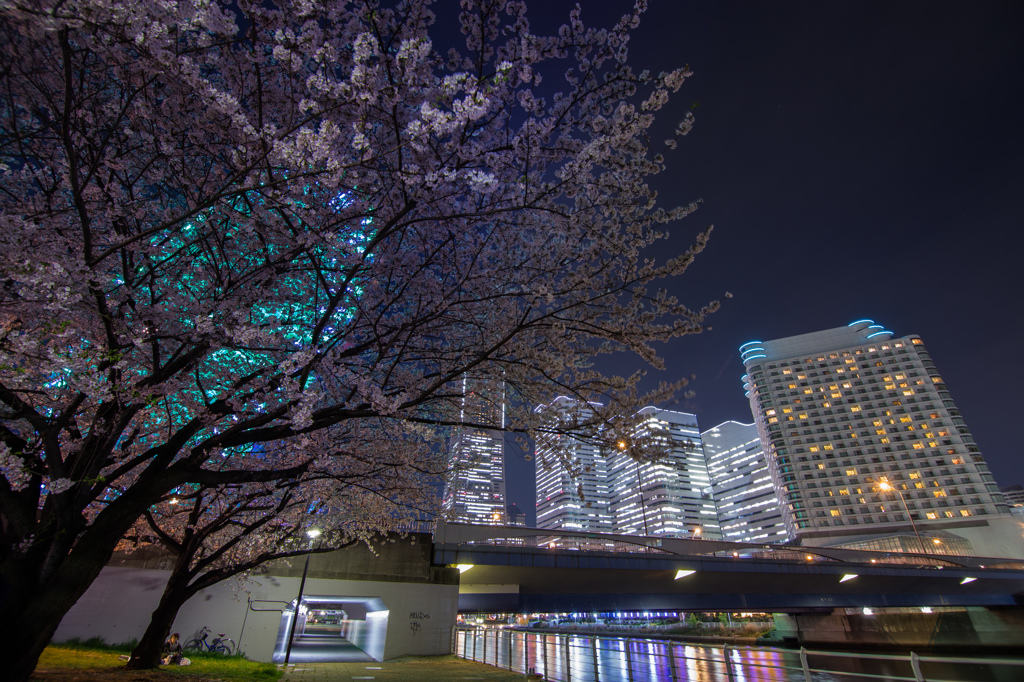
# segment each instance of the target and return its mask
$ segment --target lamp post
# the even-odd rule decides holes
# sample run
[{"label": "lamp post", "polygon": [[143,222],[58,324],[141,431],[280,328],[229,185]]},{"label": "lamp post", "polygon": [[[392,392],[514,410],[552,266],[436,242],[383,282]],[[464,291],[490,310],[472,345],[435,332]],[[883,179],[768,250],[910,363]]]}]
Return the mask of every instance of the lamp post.
[{"label": "lamp post", "polygon": [[[636,467],[636,471],[638,482],[638,490],[639,504],[642,516],[644,526],[645,536],[649,536],[649,532],[646,512],[643,495],[641,473],[639,463],[639,461],[634,460]],[[627,448],[627,443],[621,440],[617,443],[619,450],[624,452]]]},{"label": "lamp post", "polygon": [[316,529],[311,529],[306,532],[309,539],[309,545],[305,561],[304,568],[301,580],[292,622],[290,628],[284,664],[286,667],[289,663],[298,619],[309,565],[310,554],[312,550],[314,539],[320,535],[320,531]]},{"label": "lamp post", "polygon": [[920,550],[922,554],[927,553],[923,542],[917,528],[916,524],[903,495],[900,489],[890,484],[886,478],[882,477],[879,483],[879,488],[884,491],[893,491],[897,492],[906,511],[919,545]]}]

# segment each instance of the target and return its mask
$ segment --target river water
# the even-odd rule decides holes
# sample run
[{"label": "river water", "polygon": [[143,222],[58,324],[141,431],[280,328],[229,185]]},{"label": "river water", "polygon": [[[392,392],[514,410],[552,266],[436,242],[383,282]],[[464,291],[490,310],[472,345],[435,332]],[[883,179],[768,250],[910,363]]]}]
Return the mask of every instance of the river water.
[{"label": "river water", "polygon": [[[667,640],[542,633],[494,628],[458,630],[455,643],[457,655],[518,672],[532,671],[544,675],[544,679],[562,682],[806,682],[800,651],[762,647],[727,647],[686,643]],[[836,656],[809,652],[806,659],[812,682],[864,682],[868,680],[925,680],[929,682],[1018,682],[1024,679],[1024,658],[1007,656],[970,659],[970,662],[930,661],[927,656],[917,664],[921,676],[916,676],[909,654],[870,654],[871,658],[855,658],[855,652],[844,652]],[[1014,661],[1017,665],[999,662]]]}]

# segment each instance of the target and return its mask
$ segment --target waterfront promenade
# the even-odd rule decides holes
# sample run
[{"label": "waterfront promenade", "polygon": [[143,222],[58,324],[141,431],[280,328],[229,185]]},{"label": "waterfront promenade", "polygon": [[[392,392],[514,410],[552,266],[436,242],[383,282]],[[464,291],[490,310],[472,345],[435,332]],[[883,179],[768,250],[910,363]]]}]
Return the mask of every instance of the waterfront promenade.
[{"label": "waterfront promenade", "polygon": [[461,659],[451,655],[425,657],[413,656],[403,657],[383,662],[323,663],[289,665],[281,682],[351,682],[355,680],[375,680],[381,682],[458,682],[470,680],[500,682],[521,682],[526,678],[522,673],[512,672],[481,663]]}]

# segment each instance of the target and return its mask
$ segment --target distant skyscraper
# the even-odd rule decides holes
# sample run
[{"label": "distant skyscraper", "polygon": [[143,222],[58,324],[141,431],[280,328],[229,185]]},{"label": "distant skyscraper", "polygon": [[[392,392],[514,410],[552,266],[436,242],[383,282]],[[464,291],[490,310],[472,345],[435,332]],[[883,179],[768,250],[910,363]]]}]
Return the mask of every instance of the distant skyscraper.
[{"label": "distant skyscraper", "polygon": [[717,509],[722,538],[729,541],[748,542],[782,542],[789,539],[757,430],[755,425],[729,421],[703,432],[701,436],[711,479],[713,495]]},{"label": "distant skyscraper", "polygon": [[[718,522],[697,421],[694,415],[648,407],[638,412],[636,425],[619,447],[598,445],[598,438],[572,434],[575,424],[588,423],[594,416],[589,404],[562,397],[537,409],[547,417],[548,428],[538,436],[536,444],[537,498],[537,527],[544,528],[638,535],[719,538]],[[655,462],[639,463],[630,456],[629,449],[634,443],[656,440],[668,452]]]},{"label": "distant skyscraper", "polygon": [[931,529],[952,531],[988,553],[1001,550],[995,536],[1020,544],[1019,530],[997,524],[1008,509],[981,454],[921,339],[913,335],[898,338],[871,320],[861,320],[844,327],[770,341],[745,343],[739,350],[747,371],[744,382],[789,533],[809,545],[841,544],[853,536],[889,534],[919,535]]},{"label": "distant skyscraper", "polygon": [[720,539],[719,527],[707,464],[695,415],[650,407],[646,407],[638,413],[641,418],[634,435],[637,441],[652,437],[661,440],[669,452],[663,457],[650,463],[638,463],[623,450],[610,453],[608,469],[611,486],[611,508],[615,533],[690,538]]},{"label": "distant skyscraper", "polygon": [[500,382],[488,382],[465,379],[461,382],[463,397],[460,402],[459,420],[464,425],[455,429],[449,443],[449,472],[443,499],[443,507],[449,520],[465,523],[492,525],[503,525],[506,521],[506,497],[504,463],[504,438],[501,429],[504,425],[505,409],[504,385]]},{"label": "distant skyscraper", "polygon": [[608,457],[596,444],[583,438],[570,435],[576,425],[589,422],[595,416],[589,404],[560,396],[549,404],[536,408],[545,418],[545,426],[536,438],[535,451],[537,528],[572,530],[610,534],[615,529],[610,509],[610,484],[608,476]]}]

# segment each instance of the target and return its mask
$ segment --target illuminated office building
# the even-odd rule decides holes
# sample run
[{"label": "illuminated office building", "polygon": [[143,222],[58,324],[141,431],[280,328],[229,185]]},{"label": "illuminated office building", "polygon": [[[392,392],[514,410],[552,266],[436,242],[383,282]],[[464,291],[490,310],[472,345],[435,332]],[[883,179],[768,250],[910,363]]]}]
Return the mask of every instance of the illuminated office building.
[{"label": "illuminated office building", "polygon": [[500,382],[487,382],[464,379],[461,383],[462,398],[460,402],[459,420],[462,425],[454,430],[449,443],[449,470],[443,498],[443,508],[449,521],[488,525],[503,525],[506,521],[506,493],[504,463],[504,438],[501,429],[504,425],[505,411],[504,385]]},{"label": "illuminated office building", "polygon": [[568,398],[560,398],[537,410],[548,415],[549,428],[536,439],[537,527],[635,535],[719,538],[718,522],[696,416],[650,407],[641,410],[630,442],[657,439],[667,454],[655,462],[639,463],[629,456],[627,442],[620,447],[601,448],[598,437],[573,436],[574,424],[586,423],[594,416],[589,406]]},{"label": "illuminated office building", "polygon": [[914,335],[899,337],[868,319],[843,327],[765,342],[748,342],[739,348],[747,372],[744,381],[770,473],[779,495],[783,519],[790,535],[809,545],[835,545],[865,536],[904,535],[922,548],[930,539],[929,531],[948,531],[972,543],[975,553],[996,556],[1015,554],[1021,541],[1018,527],[1004,523],[1009,511],[978,448],[921,339]]},{"label": "illuminated office building", "polygon": [[641,418],[636,428],[635,442],[651,437],[661,440],[668,454],[653,462],[639,463],[622,451],[611,452],[609,460],[609,477],[611,484],[611,507],[615,533],[688,538],[721,539],[708,468],[695,415],[647,406],[638,413]]},{"label": "illuminated office building", "polygon": [[535,452],[537,528],[609,533],[615,528],[611,516],[607,458],[592,440],[571,435],[580,424],[589,422],[593,417],[593,411],[587,403],[560,396],[549,404],[536,408],[544,417],[544,426],[536,438]]},{"label": "illuminated office building", "polygon": [[713,494],[718,515],[722,539],[740,542],[783,542],[789,539],[776,492],[768,468],[756,425],[727,421],[702,433],[701,437],[710,475]]}]

